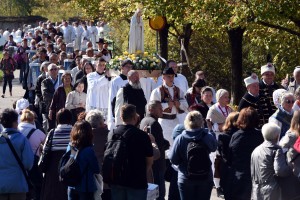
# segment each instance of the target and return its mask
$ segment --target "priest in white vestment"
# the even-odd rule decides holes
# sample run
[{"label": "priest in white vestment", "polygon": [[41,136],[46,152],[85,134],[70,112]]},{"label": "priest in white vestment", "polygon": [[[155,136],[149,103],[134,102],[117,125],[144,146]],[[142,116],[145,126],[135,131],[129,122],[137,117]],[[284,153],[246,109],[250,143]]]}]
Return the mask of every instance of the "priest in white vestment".
[{"label": "priest in white vestment", "polygon": [[75,22],[74,24],[74,28],[76,37],[75,40],[74,49],[76,49],[80,50],[81,48],[82,35],[84,31],[82,27],[82,26],[79,25],[78,22]]},{"label": "priest in white vestment", "polygon": [[74,28],[68,24],[69,23],[65,21],[63,24],[62,28],[63,32],[64,40],[66,44],[72,43],[75,39],[76,36]]},{"label": "priest in white vestment", "polygon": [[136,11],[131,19],[129,37],[129,52],[130,54],[135,53],[139,50],[142,52],[144,52],[144,28],[142,16],[142,11],[141,9],[137,9],[137,11]]},{"label": "priest in white vestment", "polygon": [[110,85],[110,81],[111,79],[109,75],[109,70],[105,71],[106,65],[106,63],[104,59],[100,59],[96,64],[96,71],[91,73],[87,75],[88,88],[87,89],[86,110],[87,112],[94,109],[100,110],[105,120],[107,119],[108,109],[108,101],[109,103],[108,97]]},{"label": "priest in white vestment", "polygon": [[115,98],[119,89],[122,87],[123,87],[128,83],[127,76],[128,72],[132,69],[133,65],[132,61],[130,60],[125,60],[122,62],[121,69],[121,74],[115,78],[111,81],[111,86],[109,92],[109,96],[108,115],[108,119],[107,121],[108,129],[111,130],[114,128],[115,128],[115,120],[113,114],[113,110],[111,109],[114,109],[112,105],[113,102],[113,100],[115,105]]}]

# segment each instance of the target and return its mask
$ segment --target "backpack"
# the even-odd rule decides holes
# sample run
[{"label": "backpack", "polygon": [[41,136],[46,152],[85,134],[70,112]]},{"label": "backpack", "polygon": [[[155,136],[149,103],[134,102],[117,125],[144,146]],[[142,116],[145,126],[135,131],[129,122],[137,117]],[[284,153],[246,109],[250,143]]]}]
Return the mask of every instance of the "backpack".
[{"label": "backpack", "polygon": [[82,175],[79,164],[76,158],[77,158],[79,151],[80,150],[75,150],[72,146],[70,150],[64,154],[60,160],[58,167],[59,179],[59,181],[63,183],[67,186],[75,187],[76,186],[81,183]]},{"label": "backpack", "polygon": [[104,154],[102,170],[103,174],[103,181],[108,184],[118,184],[122,185],[125,183],[128,170],[128,148],[126,143],[132,134],[128,132],[132,129],[128,129],[124,134],[115,134],[113,129],[113,134],[111,140],[107,141],[106,148]]},{"label": "backpack", "polygon": [[202,140],[203,136],[199,139],[193,139],[188,143],[187,150],[187,177],[192,180],[202,180],[207,179],[211,171],[211,162],[207,145]]}]

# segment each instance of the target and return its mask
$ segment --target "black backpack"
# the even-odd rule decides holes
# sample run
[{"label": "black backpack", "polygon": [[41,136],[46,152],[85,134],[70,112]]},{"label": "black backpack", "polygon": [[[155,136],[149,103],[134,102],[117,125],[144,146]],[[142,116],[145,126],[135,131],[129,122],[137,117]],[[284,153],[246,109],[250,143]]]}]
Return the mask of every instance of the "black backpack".
[{"label": "black backpack", "polygon": [[132,134],[132,133],[128,132],[132,129],[128,129],[124,134],[117,134],[113,132],[112,138],[107,142],[106,147],[104,154],[102,170],[103,172],[103,181],[108,184],[124,184],[126,181],[126,177],[128,174],[128,152],[127,141]]},{"label": "black backpack", "polygon": [[[59,179],[59,181],[63,183],[67,186],[75,187],[76,186],[81,183],[82,175],[78,161],[76,159],[78,155],[79,151],[80,150],[75,150],[72,146],[70,150],[64,154],[60,160],[58,167]],[[75,156],[74,154],[75,152]]]},{"label": "black backpack", "polygon": [[189,142],[187,148],[187,177],[192,180],[202,180],[207,179],[211,171],[211,162],[207,145],[202,140],[203,136],[199,139],[194,139]]}]

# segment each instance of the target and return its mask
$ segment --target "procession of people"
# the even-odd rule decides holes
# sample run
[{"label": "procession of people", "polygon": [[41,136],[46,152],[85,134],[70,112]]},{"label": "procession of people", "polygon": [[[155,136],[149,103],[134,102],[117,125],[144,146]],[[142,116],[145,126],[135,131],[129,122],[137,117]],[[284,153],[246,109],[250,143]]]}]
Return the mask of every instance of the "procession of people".
[{"label": "procession of people", "polygon": [[[12,82],[15,70],[20,69],[20,82],[24,90],[24,97],[16,102],[11,109],[9,104],[0,114],[0,176],[6,181],[0,181],[0,200],[50,199],[73,200],[111,199],[116,200],[149,200],[148,182],[157,186],[157,196],[152,199],[189,200],[200,199],[207,200],[211,199],[211,193],[214,187],[219,198],[230,200],[245,200],[256,199],[285,200],[300,199],[300,165],[300,153],[294,146],[300,135],[300,91],[299,87],[300,65],[294,69],[294,82],[282,81],[282,85],[275,82],[276,70],[272,63],[262,64],[260,77],[253,73],[243,79],[246,92],[236,109],[230,103],[230,92],[224,88],[214,88],[205,78],[205,72],[198,70],[193,83],[189,84],[186,77],[179,73],[178,63],[174,60],[169,59],[158,77],[141,77],[132,60],[128,59],[120,61],[119,75],[112,75],[107,67],[114,54],[107,48],[108,43],[103,36],[103,23],[79,22],[70,23],[64,20],[61,24],[40,21],[39,26],[23,32],[21,43],[13,42],[14,35],[10,34],[4,48],[0,68],[4,72],[2,98],[13,96]],[[76,151],[74,156],[78,163],[81,177],[77,185],[64,185],[58,168],[64,153]],[[139,8],[132,17],[130,34],[129,51],[144,50],[142,12]],[[126,157],[125,169],[118,172],[119,180],[110,178],[108,172],[114,170],[107,167],[113,161],[109,159],[110,147],[117,142],[115,153],[121,148],[127,148],[121,156]],[[102,187],[98,187],[95,175],[103,176]],[[39,163],[44,162],[47,154],[50,163],[42,169]],[[146,80],[150,80],[150,88],[145,87]],[[166,197],[166,181],[170,183]],[[12,143],[16,153],[11,149],[8,140]],[[95,197],[99,190],[102,195]],[[5,91],[8,84],[9,94]]]}]

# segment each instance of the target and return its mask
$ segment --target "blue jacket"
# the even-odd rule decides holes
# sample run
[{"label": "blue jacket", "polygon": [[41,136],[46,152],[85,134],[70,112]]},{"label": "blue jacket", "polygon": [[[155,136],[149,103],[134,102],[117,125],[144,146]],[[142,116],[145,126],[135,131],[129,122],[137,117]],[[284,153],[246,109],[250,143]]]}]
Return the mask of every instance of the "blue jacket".
[{"label": "blue jacket", "polygon": [[[97,190],[94,175],[100,173],[100,170],[97,158],[96,157],[94,150],[92,146],[90,146],[82,149],[78,154],[76,160],[78,161],[82,175],[81,183],[77,186],[75,188],[76,191],[83,192],[94,192]],[[67,151],[71,148],[69,144]]]},{"label": "blue jacket", "polygon": [[[196,129],[194,130],[187,130],[183,131],[183,133],[177,136],[173,144],[173,146],[170,152],[169,157],[172,163],[179,166],[178,167],[179,171],[178,172],[178,181],[179,183],[183,183],[187,180],[188,180],[186,176],[187,172],[187,147],[189,142],[193,139],[198,139],[202,138],[203,141],[207,146],[210,152],[212,152],[216,151],[217,147],[217,141],[214,133],[208,133],[206,129]],[[212,172],[211,170],[211,174],[208,180],[212,180]]]},{"label": "blue jacket", "polygon": [[[28,186],[24,175],[18,163],[13,154],[4,137],[0,137],[0,178],[1,176],[0,185],[0,193],[21,193],[28,192]],[[34,160],[34,156],[30,145],[28,141],[22,133],[21,133],[16,129],[8,128],[3,130],[3,133],[7,133],[10,132],[8,135],[14,147],[24,166],[26,170],[30,170],[33,165]]]}]

